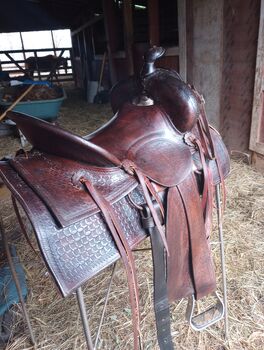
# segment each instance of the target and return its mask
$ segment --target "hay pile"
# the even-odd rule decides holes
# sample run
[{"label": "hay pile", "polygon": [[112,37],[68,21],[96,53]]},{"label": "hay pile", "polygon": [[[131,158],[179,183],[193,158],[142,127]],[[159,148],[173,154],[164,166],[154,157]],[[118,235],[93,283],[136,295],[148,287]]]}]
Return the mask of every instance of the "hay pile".
[{"label": "hay pile", "polygon": [[[226,245],[226,261],[227,267],[230,333],[230,341],[225,343],[223,339],[223,326],[222,322],[201,333],[195,333],[188,326],[185,319],[186,300],[180,301],[172,306],[172,325],[174,341],[177,349],[188,350],[222,350],[226,349],[239,350],[264,350],[264,335],[263,276],[264,266],[263,243],[264,221],[264,177],[245,164],[232,161],[232,171],[227,183],[228,193],[227,208],[225,213],[224,230]],[[64,300],[60,298],[44,265],[28,247],[25,241],[17,239],[17,246],[26,271],[30,292],[27,303],[38,345],[36,349],[49,350],[77,350],[86,349],[85,342],[74,296]],[[131,312],[128,302],[126,279],[122,267],[119,262],[102,331],[99,349],[110,350],[115,349],[132,349]],[[150,254],[136,252],[136,260],[138,269],[141,298],[141,323],[144,346],[145,350],[158,349],[156,339],[152,305],[152,272]],[[88,105],[80,100],[76,94],[73,99],[64,104],[59,122],[68,128],[83,135],[91,131],[107,120],[111,114],[109,106],[100,106]],[[93,336],[95,335],[109,278],[110,268],[92,280],[84,287],[85,297]],[[14,335],[7,347],[7,350],[27,350],[32,349],[28,340],[28,332],[24,328],[19,305],[16,308],[17,324]],[[19,228],[10,209],[10,201],[3,199],[1,205],[6,227],[9,232],[14,234]],[[12,153],[18,145],[17,141],[11,141],[9,152],[1,148],[1,153]],[[219,256],[215,260],[219,271]],[[217,241],[217,235],[213,234],[212,240]],[[213,245],[216,255],[218,247]]]}]

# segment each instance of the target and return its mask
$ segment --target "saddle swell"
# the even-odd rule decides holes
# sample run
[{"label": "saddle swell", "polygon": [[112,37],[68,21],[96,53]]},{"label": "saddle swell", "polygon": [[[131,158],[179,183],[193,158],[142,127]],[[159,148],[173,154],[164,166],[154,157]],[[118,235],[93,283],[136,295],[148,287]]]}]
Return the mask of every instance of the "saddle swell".
[{"label": "saddle swell", "polygon": [[200,111],[199,105],[196,94],[188,85],[183,82],[178,73],[173,70],[158,68],[140,79],[136,77],[131,77],[118,83],[112,88],[110,98],[112,109],[115,114],[126,102],[133,103],[139,95],[140,96],[144,94],[154,101],[153,103],[163,109],[172,121],[175,126],[180,132],[184,132],[192,130],[198,119]]},{"label": "saddle swell", "polygon": [[112,90],[111,101],[115,114],[109,122],[93,133],[83,138],[41,120],[18,113],[9,112],[8,117],[16,123],[34,148],[26,155],[20,155],[7,162],[0,162],[0,175],[14,196],[24,208],[34,227],[42,254],[62,294],[66,296],[121,256],[127,275],[134,330],[134,350],[139,349],[139,322],[140,318],[137,280],[134,260],[131,250],[150,234],[152,245],[154,264],[154,304],[158,333],[158,339],[161,350],[173,350],[173,344],[170,333],[169,318],[169,302],[184,297],[202,298],[216,289],[214,266],[208,241],[210,231],[213,205],[213,186],[222,182],[229,172],[229,157],[220,135],[207,124],[203,103],[198,93],[182,81],[175,71],[155,68],[155,60],[164,52],[156,47],[145,58],[145,65],[142,70],[140,79],[132,78],[117,84]]}]

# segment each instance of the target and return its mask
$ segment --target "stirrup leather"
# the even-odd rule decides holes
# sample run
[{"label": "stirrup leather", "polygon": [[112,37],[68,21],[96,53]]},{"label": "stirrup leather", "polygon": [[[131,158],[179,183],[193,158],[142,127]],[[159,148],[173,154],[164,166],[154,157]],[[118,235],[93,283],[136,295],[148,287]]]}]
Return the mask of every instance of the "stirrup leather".
[{"label": "stirrup leather", "polygon": [[205,329],[219,321],[223,318],[225,311],[224,304],[222,300],[219,296],[217,292],[214,293],[214,294],[217,300],[216,304],[212,306],[206,310],[197,315],[194,316],[194,311],[196,303],[196,301],[194,295],[193,295],[189,298],[187,307],[186,312],[186,318],[188,322],[192,329],[196,331],[201,331]]}]

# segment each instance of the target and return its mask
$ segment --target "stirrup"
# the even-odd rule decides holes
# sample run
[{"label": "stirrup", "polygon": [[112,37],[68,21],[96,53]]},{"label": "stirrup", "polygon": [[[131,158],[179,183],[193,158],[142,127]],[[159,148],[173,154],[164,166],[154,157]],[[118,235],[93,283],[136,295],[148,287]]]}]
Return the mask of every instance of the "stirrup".
[{"label": "stirrup", "polygon": [[217,292],[214,293],[214,294],[217,300],[216,304],[204,311],[199,314],[194,316],[194,312],[196,301],[194,295],[193,295],[189,298],[187,307],[186,312],[186,318],[188,322],[192,329],[196,331],[201,331],[205,329],[219,321],[223,318],[225,312],[224,309],[224,305],[222,300],[219,296]]}]

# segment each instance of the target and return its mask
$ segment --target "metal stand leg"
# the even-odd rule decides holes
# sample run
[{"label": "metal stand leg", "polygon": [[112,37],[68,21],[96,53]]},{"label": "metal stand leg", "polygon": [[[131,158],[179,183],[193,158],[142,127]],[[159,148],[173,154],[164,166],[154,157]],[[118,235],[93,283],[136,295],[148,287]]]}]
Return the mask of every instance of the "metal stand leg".
[{"label": "metal stand leg", "polygon": [[224,242],[223,238],[222,219],[222,212],[220,194],[220,184],[216,185],[216,203],[217,209],[218,229],[220,245],[221,264],[222,272],[223,296],[223,299],[225,311],[224,319],[225,329],[225,339],[228,340],[229,336],[228,315],[227,293],[227,287],[226,274],[225,263]]},{"label": "metal stand leg", "polygon": [[113,280],[113,279],[115,272],[117,263],[114,263],[113,269],[111,275],[108,287],[106,294],[104,306],[101,316],[99,325],[96,336],[95,345],[94,350],[96,350],[97,344],[99,339],[100,333],[102,326],[106,310],[107,305],[109,298],[110,293]]},{"label": "metal stand leg", "polygon": [[4,246],[11,272],[14,281],[16,286],[17,291],[20,301],[22,307],[23,315],[28,327],[32,344],[34,345],[36,344],[34,336],[29,317],[24,300],[21,289],[18,277],[17,276],[15,268],[12,257],[10,252],[6,235],[1,215],[0,218],[0,230],[3,241]]},{"label": "metal stand leg", "polygon": [[90,330],[88,322],[87,316],[84,299],[83,294],[81,287],[79,287],[76,292],[77,295],[77,299],[79,307],[81,317],[84,331],[85,336],[88,350],[94,350],[94,347],[92,341]]}]

